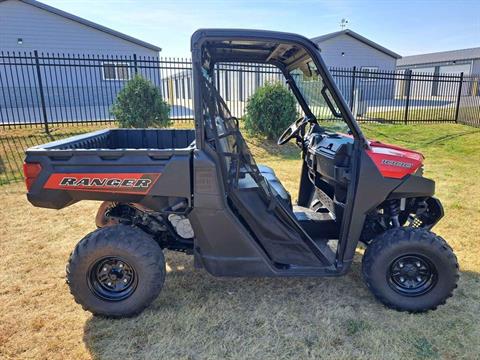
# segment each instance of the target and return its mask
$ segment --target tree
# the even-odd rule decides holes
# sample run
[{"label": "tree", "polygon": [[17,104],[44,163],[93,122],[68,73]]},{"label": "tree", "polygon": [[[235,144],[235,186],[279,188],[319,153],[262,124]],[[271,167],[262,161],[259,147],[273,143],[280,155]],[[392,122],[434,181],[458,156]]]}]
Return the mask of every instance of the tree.
[{"label": "tree", "polygon": [[291,92],[280,83],[268,83],[257,89],[247,102],[245,122],[245,127],[248,132],[252,134],[260,134],[265,136],[269,139],[274,139],[280,136],[283,131],[297,118],[296,103],[295,99]]},{"label": "tree", "polygon": [[150,127],[163,127],[168,126],[171,122],[169,117],[170,107],[163,99],[158,88],[154,86],[151,82],[139,75],[135,75],[118,94],[115,102],[112,107],[111,112],[115,117],[121,127],[145,128]]}]

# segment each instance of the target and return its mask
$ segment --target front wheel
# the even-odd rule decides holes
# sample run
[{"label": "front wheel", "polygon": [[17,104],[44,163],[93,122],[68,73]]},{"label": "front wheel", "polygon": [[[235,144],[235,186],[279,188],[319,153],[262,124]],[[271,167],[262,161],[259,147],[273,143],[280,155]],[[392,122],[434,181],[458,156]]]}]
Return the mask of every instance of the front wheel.
[{"label": "front wheel", "polygon": [[113,225],[101,228],[89,234],[78,243],[71,255],[67,267],[67,281],[75,301],[94,314],[110,317],[126,317],[138,314],[156,298],[162,289],[165,277],[165,260],[160,246],[149,236],[138,228],[124,225]]},{"label": "front wheel", "polygon": [[369,245],[366,250],[362,262],[362,270],[365,282],[376,298],[389,307],[400,311],[421,312],[436,309],[437,306],[445,303],[447,298],[451,297],[453,292],[457,285],[458,276],[458,265],[456,257],[450,247],[444,239],[425,229],[399,227],[389,230],[376,237]]}]

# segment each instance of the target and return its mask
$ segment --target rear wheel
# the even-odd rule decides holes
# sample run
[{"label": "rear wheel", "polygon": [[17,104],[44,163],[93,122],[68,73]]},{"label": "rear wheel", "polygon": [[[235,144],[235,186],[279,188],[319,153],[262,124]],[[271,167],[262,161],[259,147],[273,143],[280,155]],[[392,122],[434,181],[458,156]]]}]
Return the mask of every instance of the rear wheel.
[{"label": "rear wheel", "polygon": [[165,277],[165,261],[161,248],[152,238],[138,228],[124,225],[114,225],[99,229],[91,233],[79,242],[70,257],[67,267],[67,281],[74,299],[85,309],[97,315],[112,317],[123,317],[132,316],[139,313],[155,299],[162,289]]},{"label": "rear wheel", "polygon": [[458,275],[458,264],[455,255],[444,239],[425,229],[411,228],[397,228],[386,231],[372,240],[367,248],[362,261],[362,270],[366,284],[378,300],[389,307],[400,311],[421,312],[436,309],[437,306],[445,303],[446,299],[450,297],[457,285]]}]

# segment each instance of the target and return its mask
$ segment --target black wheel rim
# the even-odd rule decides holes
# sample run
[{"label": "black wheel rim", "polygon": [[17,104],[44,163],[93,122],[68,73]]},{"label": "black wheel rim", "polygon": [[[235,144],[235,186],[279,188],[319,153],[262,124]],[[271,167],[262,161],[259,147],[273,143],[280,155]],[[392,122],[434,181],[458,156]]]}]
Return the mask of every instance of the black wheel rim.
[{"label": "black wheel rim", "polygon": [[104,257],[98,260],[91,266],[87,279],[89,287],[96,296],[104,300],[111,301],[120,301],[125,299],[132,295],[136,288],[138,281],[134,267],[129,264],[122,258],[114,256],[107,257]]},{"label": "black wheel rim", "polygon": [[431,261],[425,257],[420,255],[404,255],[397,258],[391,264],[387,276],[390,287],[397,292],[403,295],[410,296],[420,296],[430,291],[436,284],[438,275],[435,267]]}]

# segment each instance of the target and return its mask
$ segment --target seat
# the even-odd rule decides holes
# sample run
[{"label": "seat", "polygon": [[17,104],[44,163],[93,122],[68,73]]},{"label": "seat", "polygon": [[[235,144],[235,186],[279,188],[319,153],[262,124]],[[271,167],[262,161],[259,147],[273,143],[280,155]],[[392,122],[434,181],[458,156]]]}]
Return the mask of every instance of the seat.
[{"label": "seat", "polygon": [[[208,100],[206,105],[209,107],[213,104],[217,105],[212,108],[210,113],[215,114],[215,126],[219,139],[220,151],[224,154],[236,154],[239,150],[245,154],[249,154],[244,158],[250,158],[251,155],[246,142],[238,128],[238,120],[232,116],[226,104],[214,86],[208,81],[203,83],[210,89],[213,98]],[[277,177],[273,169],[264,165],[257,165],[258,169],[262,175],[290,210],[292,209],[291,197]],[[239,189],[245,189],[259,187],[249,173],[242,178],[238,179],[238,185]],[[226,168],[229,169],[231,164],[231,158],[225,155]]]},{"label": "seat", "polygon": [[258,165],[258,168],[261,174],[278,194],[288,205],[291,209],[291,196],[281,183],[277,176],[272,168],[265,165]]}]

